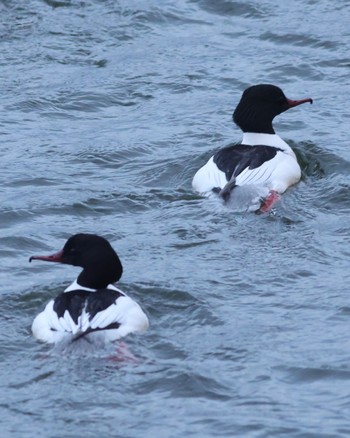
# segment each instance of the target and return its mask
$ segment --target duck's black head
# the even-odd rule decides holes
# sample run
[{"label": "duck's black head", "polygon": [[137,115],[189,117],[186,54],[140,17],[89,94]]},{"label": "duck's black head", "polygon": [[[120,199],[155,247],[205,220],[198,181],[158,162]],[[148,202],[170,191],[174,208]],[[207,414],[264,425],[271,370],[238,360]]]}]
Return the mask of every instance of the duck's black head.
[{"label": "duck's black head", "polygon": [[78,283],[83,286],[95,289],[107,288],[108,284],[113,283],[119,280],[122,274],[123,269],[119,257],[110,244],[106,239],[100,236],[92,234],[76,234],[68,239],[63,248],[63,249],[54,254],[47,256],[32,256],[28,261],[39,260],[62,263],[82,267],[83,269],[78,278]]},{"label": "duck's black head", "polygon": [[244,91],[240,101],[237,106],[233,114],[233,121],[241,128],[243,132],[251,132],[273,134],[275,133],[272,126],[272,122],[274,117],[291,108],[307,102],[313,103],[311,98],[299,100],[292,100],[288,99],[280,88],[276,86],[268,84],[260,84],[248,88]]}]

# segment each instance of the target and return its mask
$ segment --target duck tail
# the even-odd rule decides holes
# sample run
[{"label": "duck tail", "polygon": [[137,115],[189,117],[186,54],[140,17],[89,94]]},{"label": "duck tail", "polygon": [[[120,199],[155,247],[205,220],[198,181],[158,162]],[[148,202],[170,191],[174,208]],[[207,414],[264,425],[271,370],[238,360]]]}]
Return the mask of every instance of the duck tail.
[{"label": "duck tail", "polygon": [[230,199],[231,193],[233,189],[237,186],[236,183],[236,178],[234,177],[232,177],[230,181],[218,192],[219,196],[226,202]]}]

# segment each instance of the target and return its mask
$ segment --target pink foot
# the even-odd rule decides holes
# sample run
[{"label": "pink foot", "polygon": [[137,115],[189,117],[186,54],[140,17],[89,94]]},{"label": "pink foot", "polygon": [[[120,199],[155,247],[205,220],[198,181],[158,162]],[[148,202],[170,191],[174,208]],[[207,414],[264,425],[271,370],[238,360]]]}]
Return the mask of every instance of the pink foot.
[{"label": "pink foot", "polygon": [[264,200],[259,210],[257,211],[260,213],[266,213],[270,211],[277,201],[278,202],[281,198],[281,197],[277,191],[271,190],[268,195]]},{"label": "pink foot", "polygon": [[128,363],[132,363],[136,364],[140,362],[138,358],[134,356],[132,352],[130,350],[125,342],[119,340],[116,350],[115,354],[109,357],[109,360],[113,362]]}]

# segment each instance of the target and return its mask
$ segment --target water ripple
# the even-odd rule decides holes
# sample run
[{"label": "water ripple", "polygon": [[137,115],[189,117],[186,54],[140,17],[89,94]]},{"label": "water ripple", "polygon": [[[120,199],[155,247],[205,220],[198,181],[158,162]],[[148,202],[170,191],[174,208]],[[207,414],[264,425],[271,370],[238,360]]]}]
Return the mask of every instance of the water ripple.
[{"label": "water ripple", "polygon": [[[43,435],[94,438],[97,429],[100,435],[130,437],[153,436],[206,438],[214,436],[295,437],[348,437],[349,380],[348,302],[350,225],[349,183],[350,165],[347,97],[349,93],[348,3],[325,0],[304,2],[177,0],[103,1],[81,0],[3,0],[0,4],[2,110],[0,116],[2,164],[0,175],[1,198],[0,385],[7,399],[1,404],[2,435],[29,437]],[[79,232],[95,232],[108,238],[120,255],[125,270],[119,286],[140,303],[150,317],[150,330],[141,336],[128,336],[123,342],[138,360],[120,362],[117,350],[102,353],[62,351],[36,342],[29,331],[35,315],[76,277],[80,268],[51,264],[28,264],[29,255],[60,249],[69,235]],[[314,106],[298,107],[275,118],[276,132],[292,146],[302,167],[302,181],[288,190],[270,215],[236,214],[216,199],[206,199],[191,191],[193,173],[219,148],[241,140],[241,132],[232,122],[232,112],[246,86],[263,82],[276,83],[291,97],[313,96]]]}]

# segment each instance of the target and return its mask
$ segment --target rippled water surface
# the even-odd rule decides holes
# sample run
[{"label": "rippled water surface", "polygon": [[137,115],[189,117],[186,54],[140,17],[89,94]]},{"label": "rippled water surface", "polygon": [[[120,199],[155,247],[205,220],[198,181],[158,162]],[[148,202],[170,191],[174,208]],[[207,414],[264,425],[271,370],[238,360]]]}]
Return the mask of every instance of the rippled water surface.
[{"label": "rippled water surface", "polygon": [[[299,0],[294,2],[209,0],[88,0],[0,1],[1,166],[0,245],[1,260],[0,329],[1,437],[207,437],[350,437],[350,306],[349,291],[350,273],[349,118],[350,112],[349,1]],[[119,286],[141,303],[152,323],[147,334],[125,338],[126,345],[138,360],[121,362],[98,354],[63,354],[33,340],[29,329],[34,316],[79,273],[75,267],[27,263],[30,255],[60,250],[68,236],[81,231],[98,233],[110,239],[124,263],[124,274]],[[203,199],[192,192],[191,180],[196,170],[219,148],[241,138],[240,130],[232,124],[231,114],[244,88],[253,83],[279,84],[290,98],[313,97],[314,104],[296,108],[276,118],[275,129],[295,150],[303,170],[302,182],[288,191],[270,215],[236,214],[213,200]]]}]

